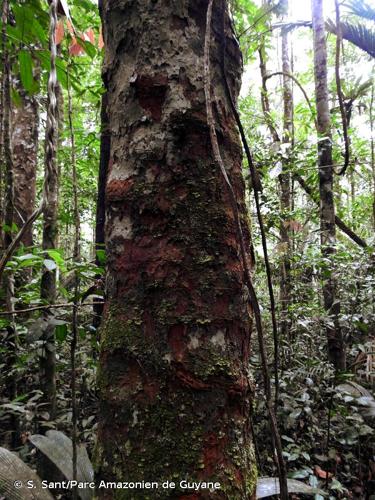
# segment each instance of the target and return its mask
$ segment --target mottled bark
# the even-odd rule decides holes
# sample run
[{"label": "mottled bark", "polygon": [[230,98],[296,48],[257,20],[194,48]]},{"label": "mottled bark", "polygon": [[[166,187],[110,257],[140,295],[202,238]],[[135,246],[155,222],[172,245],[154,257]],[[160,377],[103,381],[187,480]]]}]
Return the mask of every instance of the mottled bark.
[{"label": "mottled bark", "polygon": [[[38,105],[36,99],[19,89],[19,93],[21,98],[21,102],[18,106],[14,106],[12,112],[12,145],[14,177],[14,203],[15,207],[14,216],[14,221],[20,229],[34,211],[35,205],[36,176],[37,164],[38,142]],[[30,224],[22,238],[21,243],[26,246],[31,246],[33,243],[33,228]]]},{"label": "mottled bark", "polygon": [[[108,117],[107,108],[108,95],[103,93],[101,107],[101,133],[100,154],[97,201],[96,212],[95,235],[95,251],[104,250],[105,232],[104,234],[105,222],[105,189],[108,167],[110,156],[110,138]],[[97,329],[100,325],[103,309],[103,304],[95,304],[93,307],[94,316],[93,321],[93,326]],[[97,266],[101,264],[100,260],[96,255],[96,260]]]},{"label": "mottled bark", "polygon": [[[2,143],[4,166],[4,221],[3,239],[3,247],[8,248],[12,241],[12,229],[14,217],[14,179],[11,134],[12,105],[11,98],[11,67],[9,49],[6,40],[6,28],[9,21],[10,9],[8,0],[3,0],[2,5],[2,35],[3,41],[2,46],[3,50],[2,59],[2,103],[3,107],[2,114]],[[13,314],[10,318],[4,343],[6,351],[5,370],[4,369],[5,377],[6,396],[11,402],[17,395],[17,378],[13,369],[17,358],[17,348],[18,340],[16,327]],[[13,273],[9,271],[4,275],[2,284],[4,288],[5,294],[6,309],[10,312],[14,312],[14,277]],[[18,444],[18,417],[14,414],[11,418],[11,446],[15,448]]]},{"label": "mottled bark", "polygon": [[266,56],[265,49],[264,40],[263,40],[259,49],[258,54],[259,52],[260,70],[262,82],[261,97],[262,110],[265,120],[268,127],[270,131],[272,138],[275,143],[280,143],[280,138],[272,120],[270,113],[270,106],[267,87],[267,80],[268,78],[266,64]]},{"label": "mottled bark", "polygon": [[346,365],[344,341],[338,319],[340,311],[340,302],[338,296],[334,261],[336,240],[335,223],[335,210],[333,192],[333,177],[331,127],[327,78],[327,53],[323,12],[323,0],[312,0],[312,13],[314,48],[314,65],[318,134],[318,151],[320,210],[321,253],[325,263],[322,276],[323,288],[324,307],[328,316],[325,327],[327,335],[329,360],[334,364],[336,371],[345,370]]},{"label": "mottled bark", "polygon": [[[280,313],[281,317],[280,326],[280,332],[283,339],[288,338],[290,329],[289,310],[291,291],[291,246],[289,220],[290,222],[291,200],[291,188],[290,159],[283,156],[282,163],[282,171],[279,177],[280,187],[280,203],[281,215],[280,238],[282,250],[280,273]],[[283,143],[288,146],[289,154],[293,145],[293,99],[292,80],[286,75],[292,73],[290,62],[288,32],[286,29],[282,29],[282,60],[283,82]],[[286,15],[288,12],[288,0],[284,0],[283,3]]]},{"label": "mottled bark", "polygon": [[[98,478],[106,480],[172,480],[176,482],[175,490],[122,490],[120,495],[113,490],[98,490],[103,498],[255,498],[256,469],[249,422],[251,387],[248,370],[250,321],[239,247],[230,199],[223,177],[213,159],[206,114],[203,81],[203,53],[207,0],[185,0],[178,2],[119,1],[106,0],[102,3],[106,48],[104,77],[108,93],[108,110],[111,134],[111,150],[106,192],[106,246],[108,267],[98,380],[100,393],[99,427],[96,466]],[[243,179],[241,173],[241,148],[230,106],[221,77],[219,32],[222,14],[216,4],[213,15],[212,86],[217,103],[215,116],[221,152],[237,198],[241,217],[246,222]],[[238,96],[241,68],[241,57],[225,12],[227,62],[226,73],[233,95]],[[220,482],[221,488],[216,492],[181,490],[178,482],[185,478]],[[249,231],[244,229],[245,245],[250,248]]]},{"label": "mottled bark", "polygon": [[[50,28],[49,39],[51,58],[51,67],[48,82],[48,100],[45,145],[45,174],[44,191],[42,248],[47,252],[57,247],[58,225],[57,221],[58,209],[59,179],[59,172],[57,162],[58,130],[58,121],[59,117],[58,106],[61,97],[61,88],[58,83],[55,64],[56,56],[55,32],[57,20],[57,0],[50,0]],[[56,361],[54,329],[54,325],[48,325],[43,334],[43,354],[40,359],[40,380],[44,403],[51,419],[55,417],[56,407]],[[54,303],[56,298],[56,271],[44,269],[41,280],[41,298],[47,303]],[[50,312],[46,311],[45,315],[48,320]]]}]

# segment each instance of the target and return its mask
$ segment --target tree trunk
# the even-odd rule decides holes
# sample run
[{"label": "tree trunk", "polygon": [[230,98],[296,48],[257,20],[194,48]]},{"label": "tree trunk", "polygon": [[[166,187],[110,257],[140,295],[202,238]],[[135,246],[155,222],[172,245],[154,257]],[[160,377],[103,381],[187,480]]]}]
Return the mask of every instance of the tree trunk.
[{"label": "tree trunk", "polygon": [[[96,252],[104,249],[105,235],[105,189],[108,167],[110,156],[110,138],[108,118],[107,107],[108,98],[106,93],[102,95],[101,110],[101,132],[100,157],[98,183],[98,191],[96,213],[95,236],[95,248]],[[103,305],[100,303],[96,303],[93,307],[94,316],[93,321],[93,327],[97,330],[100,325],[103,309]],[[96,264],[101,266],[101,262],[96,253]]]},{"label": "tree trunk", "polygon": [[[149,493],[143,489],[121,491],[121,498],[217,498],[250,499],[255,497],[256,468],[250,429],[251,387],[248,370],[251,325],[239,247],[230,199],[222,174],[214,163],[207,124],[203,83],[203,53],[207,0],[183,0],[179,2],[120,1],[106,0],[102,3],[106,51],[104,77],[107,89],[111,139],[110,163],[106,188],[106,244],[108,268],[98,381],[100,393],[99,429],[96,466],[99,479],[109,481],[124,480],[141,481],[145,479],[159,481],[159,488]],[[231,31],[228,13],[223,13],[216,4],[213,15],[212,83],[218,105],[215,115],[222,154],[237,197],[241,217],[246,220],[243,181],[241,171],[241,147],[221,76],[220,57],[222,15],[225,19],[228,82],[234,97],[238,95],[241,70],[241,54]],[[218,481],[221,488],[215,491],[186,489],[180,480]],[[106,498],[119,497],[114,490],[98,489],[99,495]],[[174,489],[162,489],[161,483],[169,479],[177,484]],[[245,231],[246,244],[249,249],[249,231]]]},{"label": "tree trunk", "polygon": [[[39,127],[38,105],[36,99],[19,89],[19,93],[21,97],[21,105],[13,107],[12,120],[12,142],[15,196],[14,199],[15,210],[14,215],[14,221],[20,229],[33,212],[35,208],[36,177],[38,148],[38,125]],[[26,246],[31,246],[33,243],[33,228],[31,224],[24,234],[21,243]]]},{"label": "tree trunk", "polygon": [[[57,163],[58,132],[59,114],[59,104],[62,98],[61,89],[58,83],[55,65],[56,59],[56,51],[55,34],[57,19],[57,0],[51,0],[50,5],[50,30],[49,37],[51,57],[51,67],[48,82],[48,99],[45,146],[45,172],[43,218],[43,230],[42,247],[48,258],[48,250],[53,250],[57,247],[58,225],[57,221],[58,209],[59,177],[59,171]],[[54,418],[56,410],[56,363],[54,325],[49,324],[43,334],[43,354],[40,359],[40,379],[46,411],[48,411],[50,419]],[[56,271],[44,269],[41,280],[41,298],[47,303],[54,303],[56,296]],[[46,311],[45,315],[47,320],[50,316],[50,312]]]},{"label": "tree trunk", "polygon": [[[11,90],[11,65],[9,53],[9,48],[7,45],[5,35],[10,13],[9,4],[8,0],[3,0],[2,5],[2,33],[3,41],[2,46],[3,50],[2,59],[2,103],[3,107],[2,114],[2,149],[4,160],[4,179],[5,183],[4,190],[4,227],[6,227],[3,232],[3,248],[6,249],[12,243],[12,229],[14,218],[14,179],[13,160],[11,138],[11,123],[12,113]],[[17,395],[17,379],[14,367],[17,359],[18,341],[14,316],[13,314],[7,327],[7,335],[4,342],[4,346],[6,350],[5,375],[6,395],[11,402]],[[14,312],[14,274],[9,271],[4,276],[2,284],[5,292],[6,309],[10,312]],[[11,445],[14,449],[18,444],[18,417],[14,414],[11,419]]]},{"label": "tree trunk", "polygon": [[[289,307],[291,291],[291,263],[290,258],[291,250],[290,231],[289,226],[291,206],[291,188],[290,159],[283,156],[282,165],[282,172],[279,177],[280,187],[280,201],[281,215],[280,238],[282,249],[280,281],[280,311],[281,315],[280,328],[280,332],[283,339],[288,339],[290,330],[289,311]],[[292,80],[285,74],[292,74],[289,54],[288,31],[284,28],[282,31],[282,58],[283,84],[283,103],[284,107],[283,120],[283,144],[288,146],[288,154],[290,154],[293,143],[293,101]],[[286,15],[288,14],[288,0],[284,0],[283,3]]]},{"label": "tree trunk", "polygon": [[373,114],[374,96],[374,85],[372,85],[371,91],[371,95],[369,115],[371,135],[370,148],[371,146],[371,167],[372,171],[373,191],[372,211],[373,219],[373,229],[375,233],[375,155],[374,132],[374,118]]},{"label": "tree trunk", "polygon": [[332,143],[331,138],[331,126],[328,95],[327,74],[327,54],[323,13],[323,0],[312,0],[312,13],[314,48],[314,64],[318,135],[318,154],[319,176],[320,211],[321,250],[325,265],[322,273],[324,306],[327,315],[326,328],[329,358],[337,371],[345,370],[346,363],[345,356],[345,348],[341,329],[338,320],[338,316],[340,312],[340,303],[337,293],[337,287],[334,266],[336,238],[335,225],[335,211],[333,191]]}]

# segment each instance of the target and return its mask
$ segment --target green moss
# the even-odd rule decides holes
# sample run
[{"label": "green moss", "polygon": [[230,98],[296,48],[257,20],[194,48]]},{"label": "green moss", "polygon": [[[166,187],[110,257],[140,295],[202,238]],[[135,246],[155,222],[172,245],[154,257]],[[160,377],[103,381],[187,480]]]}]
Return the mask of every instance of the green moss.
[{"label": "green moss", "polygon": [[127,348],[131,351],[135,351],[144,348],[145,344],[142,326],[143,324],[141,317],[140,311],[133,311],[133,319],[129,320],[125,320],[121,319],[122,314],[120,309],[117,305],[112,305],[107,315],[103,324],[100,329],[101,339],[101,351],[112,351],[119,348]]}]

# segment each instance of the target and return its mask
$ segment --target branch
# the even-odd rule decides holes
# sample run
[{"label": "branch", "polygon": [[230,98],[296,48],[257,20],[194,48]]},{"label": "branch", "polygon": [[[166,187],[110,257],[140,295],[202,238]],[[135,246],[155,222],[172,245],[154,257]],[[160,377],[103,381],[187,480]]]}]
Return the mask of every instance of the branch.
[{"label": "branch", "polygon": [[302,85],[295,76],[289,73],[279,71],[268,75],[264,78],[268,79],[274,76],[280,75],[289,77],[290,78],[294,81],[301,91],[307,103],[313,118],[316,129],[317,127],[317,121],[315,115],[314,109],[308,96]]},{"label": "branch", "polygon": [[19,314],[24,314],[35,311],[40,310],[45,310],[61,308],[74,307],[91,306],[104,303],[102,302],[89,302],[87,303],[83,303],[79,304],[71,303],[51,304],[35,306],[33,307],[11,311],[0,311],[0,316],[5,316]]},{"label": "branch", "polygon": [[[339,229],[343,232],[353,241],[359,246],[363,248],[369,248],[365,240],[364,240],[355,233],[335,214],[335,223]],[[298,182],[305,192],[309,195],[316,205],[319,205],[319,201],[317,197],[311,188],[299,174],[293,174],[293,176]]]},{"label": "branch", "polygon": [[26,221],[15,237],[5,251],[0,261],[0,280],[5,267],[7,263],[13,254],[14,251],[18,244],[21,240],[24,234],[30,225],[33,224],[42,212],[42,205],[34,211]]}]

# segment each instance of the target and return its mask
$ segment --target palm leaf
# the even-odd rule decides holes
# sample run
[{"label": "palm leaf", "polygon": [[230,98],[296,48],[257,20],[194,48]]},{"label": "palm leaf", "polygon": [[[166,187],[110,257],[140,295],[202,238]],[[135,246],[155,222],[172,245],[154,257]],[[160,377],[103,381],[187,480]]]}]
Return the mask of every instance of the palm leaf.
[{"label": "palm leaf", "polygon": [[[352,43],[369,54],[371,57],[375,58],[375,29],[369,28],[363,24],[358,22],[357,23],[353,23],[346,21],[341,23],[342,37],[346,40]],[[335,24],[329,20],[326,24],[327,30],[333,34],[337,34],[337,28]]]},{"label": "palm leaf", "polygon": [[350,11],[354,14],[360,17],[374,21],[375,19],[375,8],[363,0],[347,0],[344,5],[349,8]]},{"label": "palm leaf", "polygon": [[[37,474],[17,456],[5,448],[0,448],[0,496],[4,496],[8,500],[53,500],[53,497],[47,489],[42,487],[41,481]],[[15,484],[16,480],[21,485],[17,490]],[[33,487],[27,488],[28,480],[33,482],[28,484]]]}]

